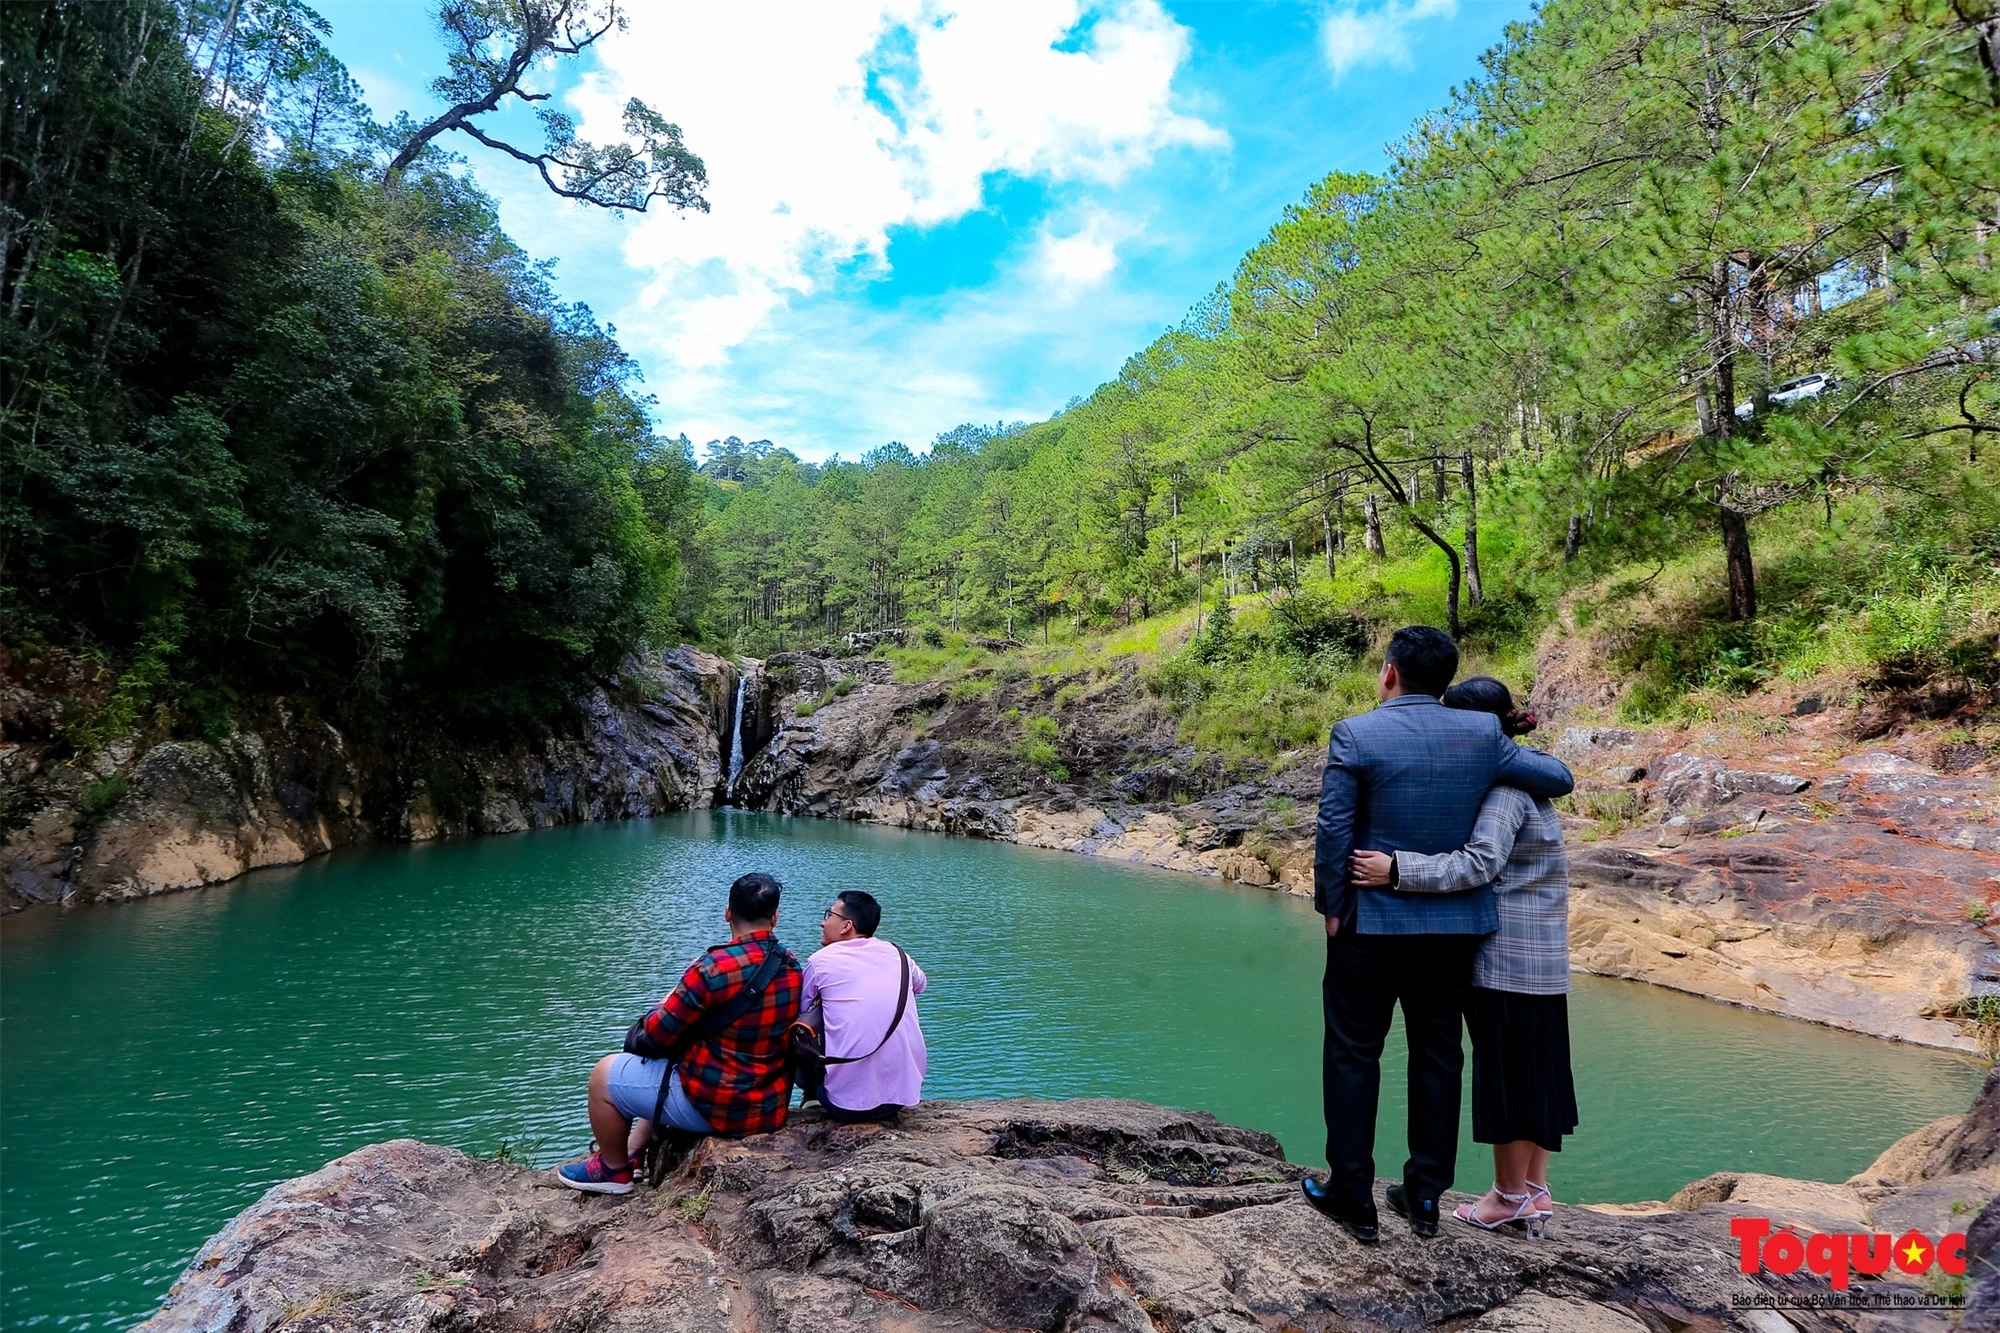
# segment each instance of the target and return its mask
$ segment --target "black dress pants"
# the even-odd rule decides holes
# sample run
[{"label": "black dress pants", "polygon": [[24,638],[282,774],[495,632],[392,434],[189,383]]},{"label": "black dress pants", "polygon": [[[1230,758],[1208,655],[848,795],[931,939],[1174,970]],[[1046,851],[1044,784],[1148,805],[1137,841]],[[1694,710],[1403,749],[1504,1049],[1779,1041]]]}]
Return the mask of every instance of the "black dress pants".
[{"label": "black dress pants", "polygon": [[1370,935],[1354,933],[1352,920],[1330,940],[1323,990],[1325,1029],[1323,1077],[1330,1193],[1348,1207],[1359,1208],[1371,1201],[1381,1055],[1396,1004],[1402,1005],[1408,1049],[1408,1159],[1402,1172],[1406,1191],[1417,1199],[1435,1200],[1452,1184],[1459,1133],[1463,1054],[1461,1037],[1464,1006],[1471,990],[1473,961],[1481,935]]}]

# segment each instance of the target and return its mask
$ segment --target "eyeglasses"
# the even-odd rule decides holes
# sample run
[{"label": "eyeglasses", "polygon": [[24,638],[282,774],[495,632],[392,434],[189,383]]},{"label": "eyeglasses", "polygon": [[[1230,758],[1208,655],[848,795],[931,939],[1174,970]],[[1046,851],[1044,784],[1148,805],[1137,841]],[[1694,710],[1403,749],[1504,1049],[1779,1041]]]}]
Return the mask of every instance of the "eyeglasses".
[{"label": "eyeglasses", "polygon": [[843,914],[832,908],[829,908],[822,918],[823,921],[829,918],[843,920],[851,920]]}]

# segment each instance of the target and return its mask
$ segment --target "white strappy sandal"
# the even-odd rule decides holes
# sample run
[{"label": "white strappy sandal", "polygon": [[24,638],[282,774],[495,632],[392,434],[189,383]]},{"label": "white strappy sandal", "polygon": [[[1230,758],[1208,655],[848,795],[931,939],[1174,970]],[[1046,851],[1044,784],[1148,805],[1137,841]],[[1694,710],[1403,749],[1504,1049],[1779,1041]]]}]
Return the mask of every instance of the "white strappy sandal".
[{"label": "white strappy sandal", "polygon": [[1552,1216],[1552,1195],[1546,1183],[1527,1181],[1526,1185],[1534,1197],[1547,1198],[1551,1206],[1542,1208],[1536,1210],[1536,1219],[1541,1225],[1530,1230],[1539,1238],[1545,1235],[1546,1223]]},{"label": "white strappy sandal", "polygon": [[1531,1237],[1540,1238],[1540,1225],[1545,1214],[1538,1213],[1532,1206],[1533,1200],[1538,1197],[1535,1193],[1513,1194],[1500,1190],[1496,1184],[1491,1192],[1502,1202],[1514,1206],[1513,1214],[1492,1222],[1481,1220],[1478,1215],[1478,1203],[1460,1205],[1453,1210],[1453,1216],[1462,1222],[1488,1232],[1498,1231],[1506,1227],[1517,1225],[1525,1226]]}]

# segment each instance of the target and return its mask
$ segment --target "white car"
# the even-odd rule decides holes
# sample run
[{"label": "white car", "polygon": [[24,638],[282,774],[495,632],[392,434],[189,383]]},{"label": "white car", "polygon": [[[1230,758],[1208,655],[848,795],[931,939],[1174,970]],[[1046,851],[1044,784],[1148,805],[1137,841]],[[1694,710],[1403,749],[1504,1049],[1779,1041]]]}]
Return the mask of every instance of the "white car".
[{"label": "white car", "polygon": [[[1775,385],[1769,394],[1769,402],[1775,406],[1786,406],[1819,396],[1836,384],[1834,377],[1824,372],[1816,372]],[[1755,399],[1736,404],[1733,414],[1739,418],[1748,418],[1755,412]]]}]

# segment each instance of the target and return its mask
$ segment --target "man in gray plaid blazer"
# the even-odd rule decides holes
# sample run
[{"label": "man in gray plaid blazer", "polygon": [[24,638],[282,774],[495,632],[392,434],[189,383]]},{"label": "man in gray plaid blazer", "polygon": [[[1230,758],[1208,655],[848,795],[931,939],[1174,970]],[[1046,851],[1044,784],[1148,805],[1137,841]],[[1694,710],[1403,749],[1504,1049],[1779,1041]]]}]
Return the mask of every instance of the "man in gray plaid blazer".
[{"label": "man in gray plaid blazer", "polygon": [[1392,638],[1378,682],[1379,707],[1333,727],[1318,816],[1315,855],[1315,906],[1325,919],[1329,955],[1323,986],[1325,1029],[1323,1078],[1329,1176],[1301,1182],[1308,1202],[1367,1243],[1379,1237],[1372,1187],[1381,1054],[1396,1004],[1402,1005],[1408,1046],[1409,1158],[1386,1199],[1419,1236],[1436,1235],[1439,1196],[1454,1179],[1463,1062],[1462,1015],[1478,942],[1499,925],[1491,886],[1460,893],[1403,896],[1389,889],[1354,888],[1347,878],[1352,850],[1451,852],[1466,844],[1487,789],[1504,784],[1549,799],[1570,792],[1574,779],[1561,761],[1506,738],[1492,713],[1447,709],[1438,700],[1457,672],[1458,650],[1449,636],[1436,628],[1400,628]]}]

